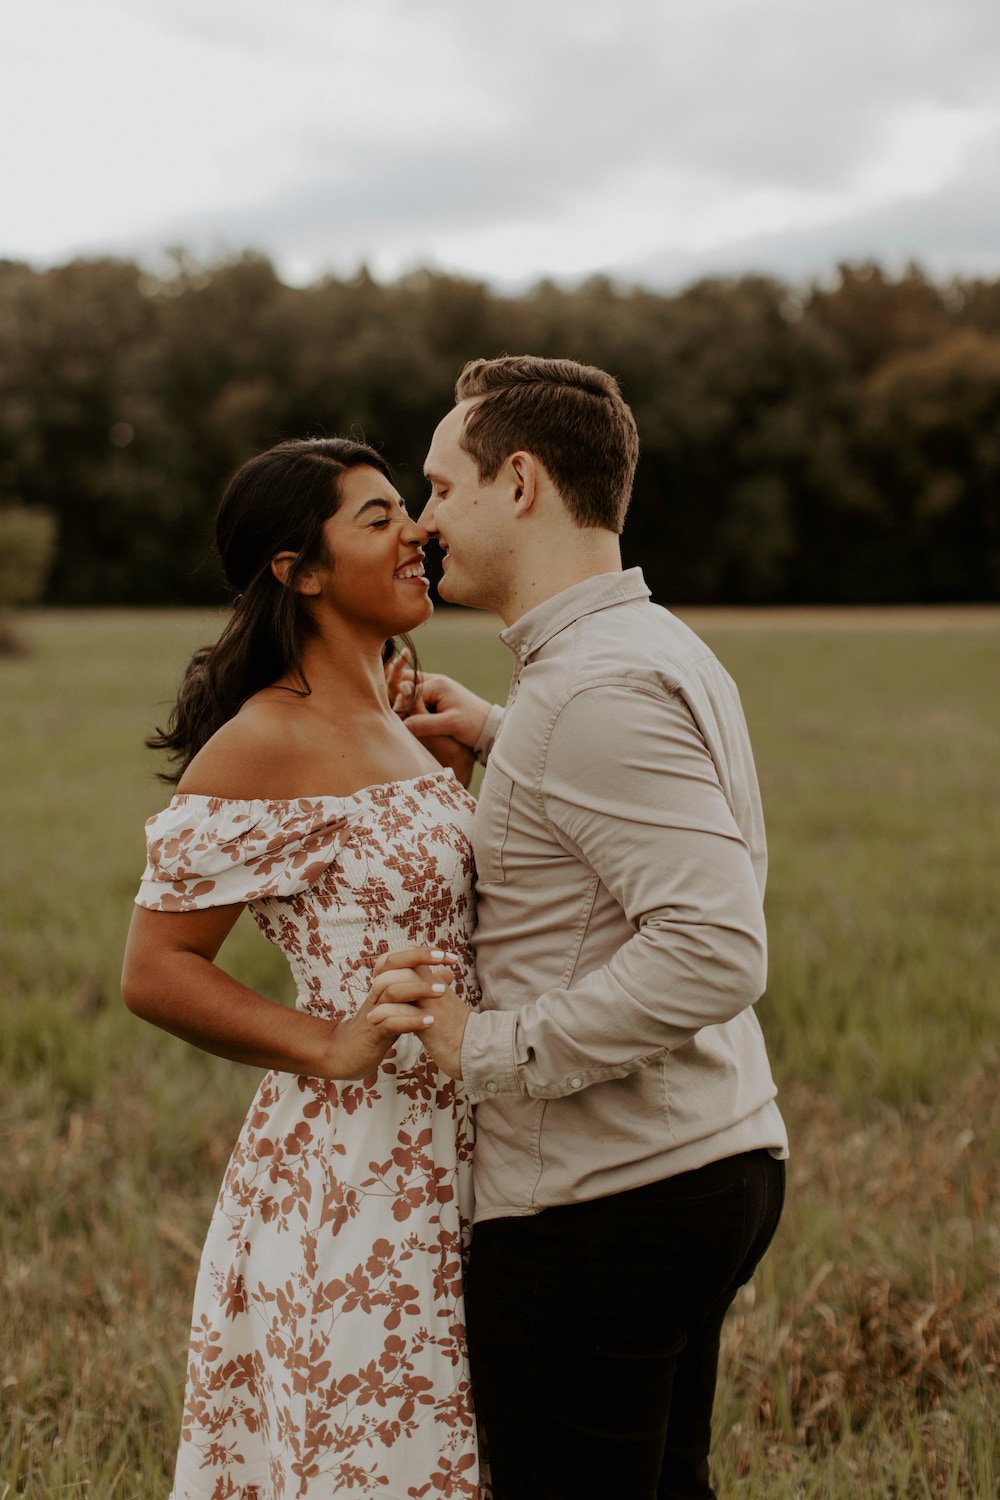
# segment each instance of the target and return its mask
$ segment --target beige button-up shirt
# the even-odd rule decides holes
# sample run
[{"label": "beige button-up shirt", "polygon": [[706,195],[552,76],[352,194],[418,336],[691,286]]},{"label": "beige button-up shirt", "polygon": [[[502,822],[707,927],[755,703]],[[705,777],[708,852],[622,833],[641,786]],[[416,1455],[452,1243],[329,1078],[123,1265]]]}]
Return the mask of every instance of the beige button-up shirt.
[{"label": "beige button-up shirt", "polygon": [[501,635],[516,659],[507,708],[490,715],[482,744],[492,743],[473,827],[478,906],[476,953],[485,1009],[470,1015],[462,1051],[463,1077],[477,1106],[476,1219],[533,1213],[544,1207],[612,1194],[762,1146],[784,1156],[788,1145],[754,1005],[766,983],[766,940],[762,902],[767,861],[760,798],[746,726],[735,684],[706,645],[671,613],[651,603],[640,570],[587,579],[540,604]]}]

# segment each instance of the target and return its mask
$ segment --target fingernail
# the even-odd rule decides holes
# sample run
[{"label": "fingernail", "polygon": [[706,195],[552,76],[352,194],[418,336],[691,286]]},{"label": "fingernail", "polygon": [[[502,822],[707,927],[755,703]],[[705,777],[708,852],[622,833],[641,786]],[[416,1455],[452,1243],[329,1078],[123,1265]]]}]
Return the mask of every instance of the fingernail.
[{"label": "fingernail", "polygon": [[436,983],[431,986],[432,993],[437,994],[443,994],[446,990],[447,986],[442,983]]},{"label": "fingernail", "polygon": [[425,1016],[422,1023],[425,1027],[433,1024],[435,1019],[433,1016]]},{"label": "fingernail", "polygon": [[430,955],[431,960],[438,961],[447,959],[450,956],[443,951],[437,950],[433,950]]}]

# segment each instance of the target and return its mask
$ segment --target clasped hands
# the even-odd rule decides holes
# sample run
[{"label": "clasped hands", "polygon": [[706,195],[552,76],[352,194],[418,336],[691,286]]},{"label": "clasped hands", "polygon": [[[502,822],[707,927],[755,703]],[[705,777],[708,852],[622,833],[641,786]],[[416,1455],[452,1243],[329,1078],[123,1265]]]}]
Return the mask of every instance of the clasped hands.
[{"label": "clasped hands", "polygon": [[386,1049],[394,1037],[408,1033],[419,1033],[422,1043],[441,1071],[455,1079],[461,1079],[461,1050],[470,1009],[447,982],[449,971],[460,962],[453,954],[426,946],[416,946],[382,954],[375,964],[372,982],[362,1010],[366,1023],[386,1040]]}]

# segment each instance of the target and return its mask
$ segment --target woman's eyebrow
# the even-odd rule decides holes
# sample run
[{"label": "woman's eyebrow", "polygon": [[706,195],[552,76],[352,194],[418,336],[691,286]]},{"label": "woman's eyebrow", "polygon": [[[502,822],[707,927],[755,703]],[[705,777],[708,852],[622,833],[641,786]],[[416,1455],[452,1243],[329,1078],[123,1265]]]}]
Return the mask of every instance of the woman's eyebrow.
[{"label": "woman's eyebrow", "polygon": [[[387,513],[396,508],[391,501],[381,497],[366,500],[353,515],[356,520],[372,508],[378,508]],[[401,499],[396,502],[400,510],[405,510],[405,506]]]}]

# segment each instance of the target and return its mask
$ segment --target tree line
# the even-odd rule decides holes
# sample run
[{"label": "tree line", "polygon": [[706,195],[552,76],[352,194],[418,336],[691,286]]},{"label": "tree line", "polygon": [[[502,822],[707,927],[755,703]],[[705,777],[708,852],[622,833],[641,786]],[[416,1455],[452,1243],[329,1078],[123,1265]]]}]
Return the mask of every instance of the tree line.
[{"label": "tree line", "polygon": [[46,597],[61,604],[195,604],[223,598],[210,541],[212,516],[227,475],[243,458],[286,436],[359,434],[386,452],[406,500],[417,505],[425,493],[421,464],[434,425],[451,403],[455,375],[467,358],[504,352],[567,355],[616,373],[638,422],[643,451],[624,546],[627,564],[641,563],[656,597],[666,603],[975,601],[1000,598],[1000,281],[968,280],[937,284],[915,267],[893,277],[874,263],[841,267],[829,281],[800,289],[761,276],[703,280],[673,295],[595,278],[570,291],[544,281],[522,295],[505,296],[476,281],[423,270],[384,285],[365,273],[288,287],[268,259],[253,253],[205,266],[178,252],[159,275],[125,259],[78,260],[51,270],[0,262],[0,508],[35,507],[58,518],[58,543]]}]

